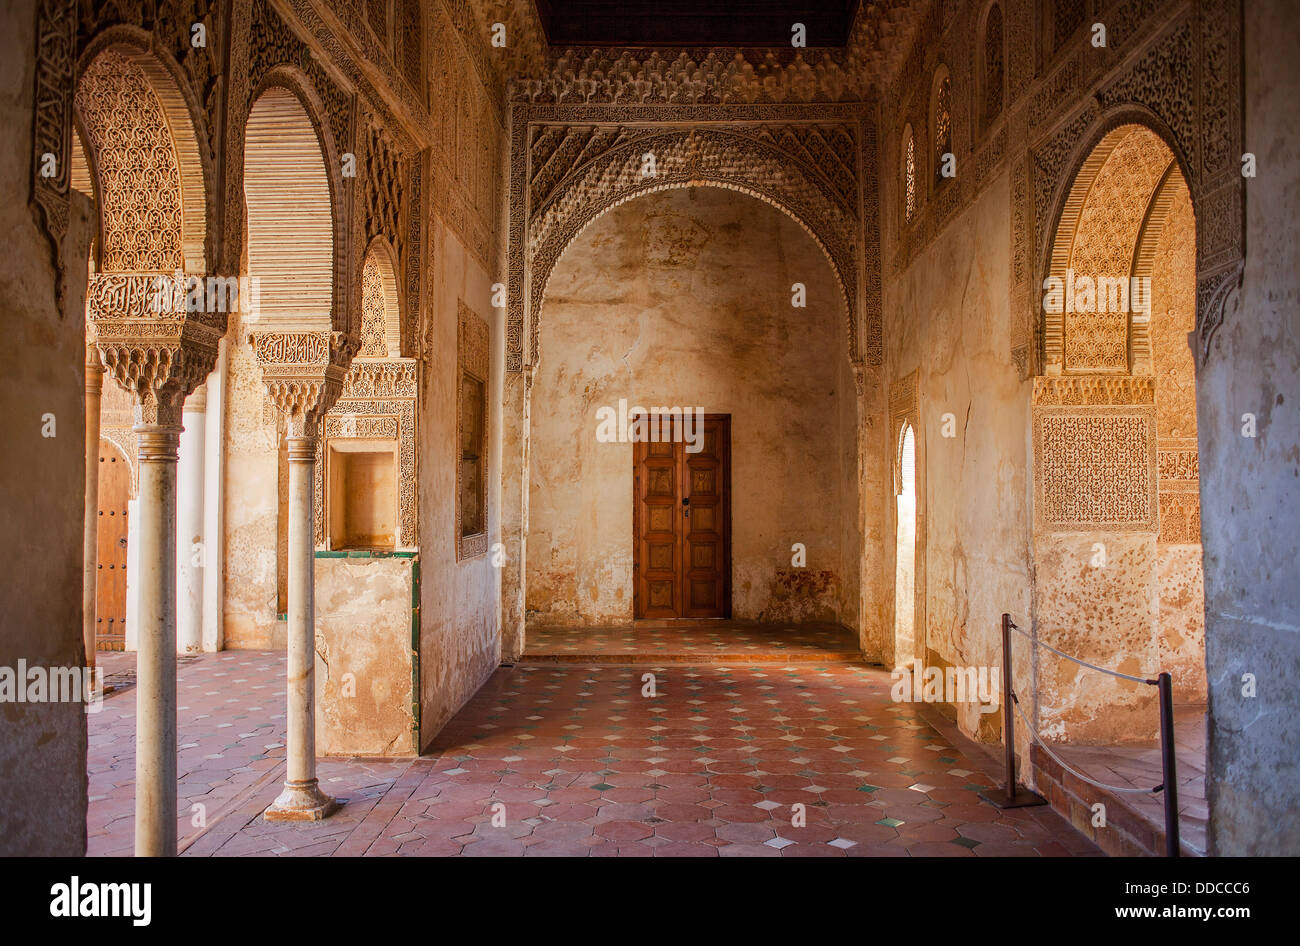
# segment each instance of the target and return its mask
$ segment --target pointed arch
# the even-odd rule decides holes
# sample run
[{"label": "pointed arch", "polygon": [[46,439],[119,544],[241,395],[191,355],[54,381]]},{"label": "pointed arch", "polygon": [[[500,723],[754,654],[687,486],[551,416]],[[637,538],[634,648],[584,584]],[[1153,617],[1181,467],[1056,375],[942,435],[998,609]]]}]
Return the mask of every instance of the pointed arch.
[{"label": "pointed arch", "polygon": [[163,60],[148,42],[148,35],[125,26],[107,30],[88,45],[79,61],[74,104],[74,124],[83,154],[72,159],[74,169],[84,162],[84,176],[78,174],[81,186],[90,183],[99,213],[98,268],[112,272],[152,271],[206,274],[210,261],[211,167],[200,139],[201,113],[177,75],[176,67]]},{"label": "pointed arch", "polygon": [[910,123],[904,127],[899,159],[899,165],[901,180],[900,187],[902,211],[902,223],[906,225],[911,223],[916,217],[919,207],[919,195],[917,171],[917,146],[915,134]]},{"label": "pointed arch", "polygon": [[364,256],[362,270],[362,324],[358,358],[401,358],[401,303],[396,276],[395,255],[387,241],[380,236],[372,240]]},{"label": "pointed arch", "polygon": [[[1162,186],[1173,174],[1185,182],[1182,165],[1168,138],[1149,122],[1130,120],[1109,124],[1091,143],[1063,194],[1044,262],[1044,286],[1073,287],[1072,274],[1079,272],[1093,281],[1098,277],[1128,280],[1137,274],[1142,238]],[[1139,317],[1135,323],[1132,311],[1093,313],[1090,322],[1097,323],[1085,327],[1045,293],[1039,304],[1042,373],[1050,375],[1081,373],[1127,374],[1142,366],[1142,352],[1149,349],[1146,323]]]},{"label": "pointed arch", "polygon": [[952,107],[952,85],[951,76],[947,66],[941,64],[935,71],[932,82],[929,111],[931,188],[938,187],[948,179],[943,174],[946,154],[955,153],[955,142]]},{"label": "pointed arch", "polygon": [[259,320],[273,321],[284,330],[316,330],[334,325],[335,303],[339,294],[336,273],[339,243],[333,190],[318,132],[300,95],[287,83],[270,83],[253,99],[244,134],[243,182],[246,204],[246,245],[249,275],[259,280]]},{"label": "pointed arch", "polygon": [[[738,191],[769,203],[798,223],[815,241],[830,261],[845,310],[848,358],[855,363],[860,359],[855,305],[858,301],[858,251],[853,243],[858,224],[856,207],[848,205],[827,180],[798,160],[753,137],[720,129],[672,128],[625,140],[575,168],[558,184],[529,220],[526,243],[529,363],[534,365],[539,357],[538,328],[547,282],[558,258],[578,234],[609,209],[641,195],[669,188],[711,186]],[[647,152],[656,155],[654,174],[644,174],[642,158]]]}]

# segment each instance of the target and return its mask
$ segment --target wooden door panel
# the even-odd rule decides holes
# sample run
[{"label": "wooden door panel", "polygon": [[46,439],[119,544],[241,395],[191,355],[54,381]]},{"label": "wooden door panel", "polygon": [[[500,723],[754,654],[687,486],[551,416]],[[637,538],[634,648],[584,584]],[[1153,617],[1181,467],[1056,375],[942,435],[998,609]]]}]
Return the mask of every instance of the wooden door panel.
[{"label": "wooden door panel", "polygon": [[96,650],[123,650],[125,642],[128,512],[131,484],[131,475],[128,463],[115,447],[101,440],[99,460],[96,587]]},{"label": "wooden door panel", "polygon": [[680,609],[680,526],[677,514],[679,487],[679,469],[672,442],[649,443],[635,443],[635,538],[634,569],[635,575],[634,616],[660,618],[677,616]]},{"label": "wooden door panel", "polygon": [[701,449],[695,453],[682,449],[689,514],[685,516],[685,578],[688,591],[684,617],[728,617],[730,610],[729,582],[730,566],[728,526],[729,417],[710,415],[705,418]]},{"label": "wooden door panel", "polygon": [[730,617],[729,416],[707,414],[700,452],[690,453],[674,427],[681,419],[662,419],[659,427],[670,440],[634,444],[634,618]]}]

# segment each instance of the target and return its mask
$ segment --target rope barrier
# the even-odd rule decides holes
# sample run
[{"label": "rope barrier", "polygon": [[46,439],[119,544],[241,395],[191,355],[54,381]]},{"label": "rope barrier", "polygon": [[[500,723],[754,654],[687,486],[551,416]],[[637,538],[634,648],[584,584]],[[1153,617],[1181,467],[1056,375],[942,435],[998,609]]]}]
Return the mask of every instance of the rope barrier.
[{"label": "rope barrier", "polygon": [[1065,770],[1081,780],[1098,788],[1119,793],[1131,793],[1136,794],[1157,793],[1163,790],[1163,784],[1152,788],[1124,787],[1114,786],[1099,782],[1073,768],[1057,755],[1041,740],[1040,736],[1033,728],[1013,693],[1012,703],[1024,724],[1031,740],[1059,765]]},{"label": "rope barrier", "polygon": [[1043,642],[1032,637],[1012,622],[1009,627],[1031,642],[1066,659],[1099,672],[1105,673],[1120,678],[1149,685],[1157,685],[1157,679],[1135,676],[1095,665],[1065,653]]},{"label": "rope barrier", "polygon": [[[1083,782],[1101,790],[1118,794],[1162,794],[1165,826],[1165,854],[1170,857],[1180,857],[1180,848],[1172,690],[1172,676],[1167,672],[1161,672],[1153,679],[1127,674],[1084,661],[1034,638],[1014,624],[1009,613],[1003,613],[1001,620],[1002,662],[1002,699],[1005,788],[980,791],[982,798],[1002,809],[1048,804],[1043,796],[1017,783],[1014,738],[1015,715],[1019,714],[1031,744],[1037,746],[1066,772]],[[1045,743],[1026,715],[1012,686],[1012,629],[1030,642],[1079,665],[1110,676],[1157,687],[1160,716],[1160,731],[1162,783],[1151,788],[1113,786],[1096,780],[1069,765]]]}]

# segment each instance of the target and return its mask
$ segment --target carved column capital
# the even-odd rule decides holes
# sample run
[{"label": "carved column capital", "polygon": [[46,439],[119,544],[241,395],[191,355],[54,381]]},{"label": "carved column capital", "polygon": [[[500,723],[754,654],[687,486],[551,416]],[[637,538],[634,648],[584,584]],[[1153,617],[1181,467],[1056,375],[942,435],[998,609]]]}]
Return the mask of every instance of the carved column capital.
[{"label": "carved column capital", "polygon": [[134,396],[137,424],[170,426],[180,424],[181,407],[187,395],[203,382],[215,365],[220,339],[226,330],[226,311],[206,311],[206,297],[189,307],[175,305],[176,274],[140,272],[92,274],[88,288],[88,314],[103,365],[116,382]]},{"label": "carved column capital", "polygon": [[323,418],[342,393],[345,376],[356,350],[356,343],[340,332],[321,331],[317,332],[254,332],[250,338],[270,398],[276,409],[286,416],[289,424],[288,440],[310,440],[313,445],[319,436]]}]

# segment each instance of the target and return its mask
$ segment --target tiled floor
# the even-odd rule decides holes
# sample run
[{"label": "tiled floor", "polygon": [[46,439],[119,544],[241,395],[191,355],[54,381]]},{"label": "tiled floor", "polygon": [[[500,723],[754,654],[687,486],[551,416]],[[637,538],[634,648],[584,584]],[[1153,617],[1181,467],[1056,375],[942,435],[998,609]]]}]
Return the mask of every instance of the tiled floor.
[{"label": "tiled floor", "polygon": [[[259,780],[282,765],[284,755],[286,658],[283,654],[242,651],[229,651],[178,660],[178,837],[184,840],[197,834]],[[106,679],[121,688],[106,697],[100,712],[89,715],[88,775],[89,779],[88,854],[130,854],[133,846],[135,737],[134,653],[99,654]]]},{"label": "tiled floor", "polygon": [[632,626],[604,627],[528,627],[525,661],[585,661],[639,663],[666,661],[691,662],[704,658],[710,661],[788,661],[852,659],[860,654],[858,643],[848,629],[831,624],[784,625],[712,620],[680,624],[641,621]]},{"label": "tiled floor", "polygon": [[[228,651],[184,664],[179,669],[182,745],[181,814],[189,855],[284,855],[875,856],[1097,855],[1098,849],[1045,807],[1002,812],[977,798],[977,789],[991,782],[974,760],[928,725],[911,705],[890,702],[888,673],[851,662],[744,662],[702,665],[527,663],[497,671],[440,736],[430,757],[412,761],[322,760],[321,785],[346,803],[342,811],[319,825],[266,824],[259,815],[279,791],[283,735],[283,655]],[[107,699],[104,712],[92,717],[92,853],[126,852],[131,846],[131,773],[129,763],[133,689]],[[208,829],[195,839],[188,806],[201,798],[207,805]]]}]

